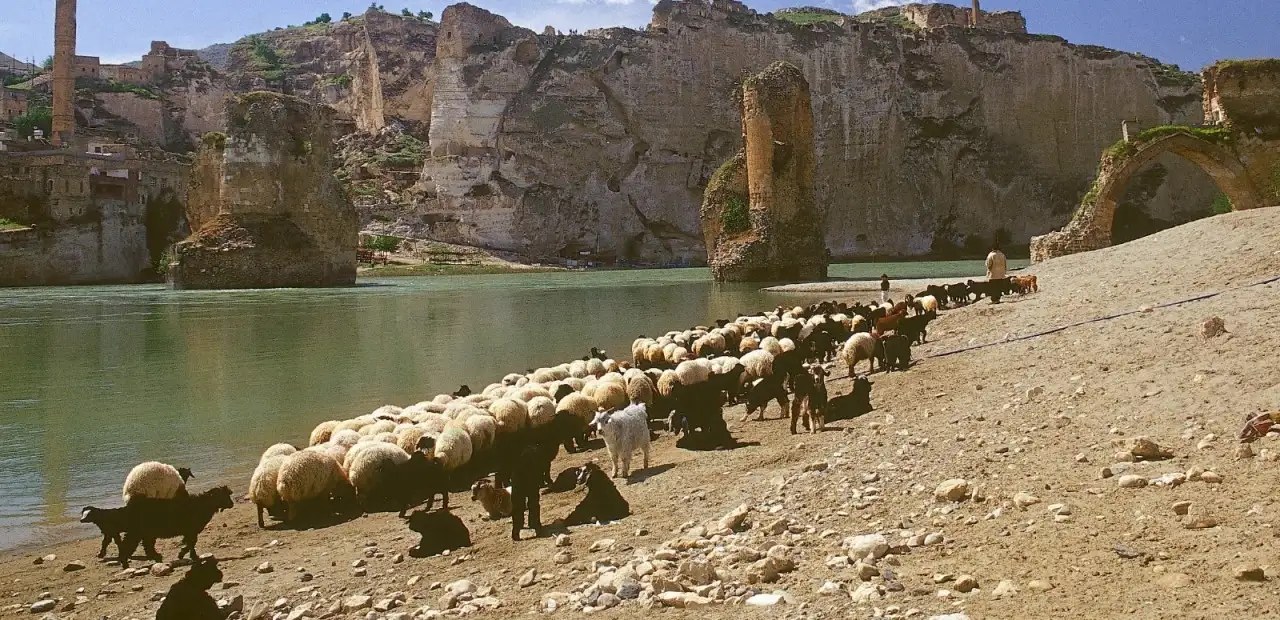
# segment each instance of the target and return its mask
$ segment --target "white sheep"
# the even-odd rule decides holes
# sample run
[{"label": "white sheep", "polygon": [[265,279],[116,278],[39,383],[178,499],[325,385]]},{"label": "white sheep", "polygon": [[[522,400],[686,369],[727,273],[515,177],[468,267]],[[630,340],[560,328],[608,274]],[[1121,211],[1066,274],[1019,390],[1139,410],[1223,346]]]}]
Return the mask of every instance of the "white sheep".
[{"label": "white sheep", "polygon": [[321,423],[314,428],[309,437],[309,446],[312,446],[327,442],[340,423],[339,421],[327,421]]},{"label": "white sheep", "polygon": [[640,376],[647,376],[644,371],[640,370],[636,368],[629,368],[623,373],[623,377],[624,381],[629,382],[635,377]]},{"label": "white sheep", "polygon": [[775,357],[784,352],[779,340],[772,336],[767,336],[761,340],[758,348],[769,352]]},{"label": "white sheep", "polygon": [[646,407],[642,404],[634,404],[615,412],[605,411],[598,413],[591,424],[597,428],[604,439],[613,467],[613,478],[630,476],[630,464],[632,455],[637,448],[643,452],[643,470],[649,467],[650,438]]},{"label": "white sheep", "polygon": [[589,375],[585,361],[581,360],[575,360],[569,364],[569,373],[570,377],[584,378]]},{"label": "white sheep", "polygon": [[600,376],[612,371],[607,370],[604,363],[600,360],[595,358],[591,358],[586,361],[586,366],[587,374],[591,376]]},{"label": "white sheep", "polygon": [[462,429],[452,425],[444,430],[436,440],[435,455],[445,469],[451,471],[466,465],[471,459],[473,452],[473,445],[470,435]]},{"label": "white sheep", "polygon": [[625,385],[614,381],[607,381],[602,379],[596,385],[592,394],[592,398],[600,409],[609,410],[615,410],[626,406],[628,399]]},{"label": "white sheep", "polygon": [[496,421],[498,434],[507,434],[521,431],[529,425],[529,414],[527,406],[523,401],[508,398],[504,398],[493,402],[489,408],[489,412]]},{"label": "white sheep", "polygon": [[936,297],[931,295],[926,295],[916,298],[916,300],[920,305],[924,312],[936,312],[938,308],[938,301]]},{"label": "white sheep", "polygon": [[397,416],[402,412],[402,408],[394,405],[383,405],[372,412],[370,415],[376,419],[381,417],[385,418]]},{"label": "white sheep", "polygon": [[[496,420],[490,415],[475,415],[467,418],[463,424],[472,444],[472,451],[473,455],[488,449],[493,446],[498,431]],[[437,441],[442,428],[440,432],[435,433]]]},{"label": "white sheep", "polygon": [[640,403],[647,406],[652,404],[654,393],[654,386],[651,380],[646,376],[640,374],[627,382],[626,393],[629,401],[633,404]]},{"label": "white sheep", "polygon": [[423,437],[427,435],[428,431],[425,427],[415,425],[404,429],[397,431],[397,445],[406,452],[411,454],[418,449],[419,443]]},{"label": "white sheep", "polygon": [[618,372],[620,369],[620,363],[613,359],[605,359],[602,363],[603,368],[606,373],[611,372]]},{"label": "white sheep", "polygon": [[740,341],[738,349],[739,353],[745,354],[759,349],[760,341],[761,340],[751,335],[745,335]]},{"label": "white sheep", "polygon": [[260,462],[264,461],[269,458],[277,456],[287,456],[296,452],[297,450],[293,445],[285,443],[277,443],[266,449],[260,458]]},{"label": "white sheep", "polygon": [[299,503],[336,494],[347,496],[353,495],[353,490],[340,465],[332,458],[321,451],[308,449],[297,452],[285,458],[277,474],[277,491],[280,501],[286,505],[285,522],[291,521],[296,517]]},{"label": "white sheep", "polygon": [[515,386],[516,384],[523,375],[516,373],[509,373],[502,378],[502,383],[508,386]]},{"label": "white sheep", "polygon": [[281,498],[277,487],[279,474],[281,468],[291,455],[279,455],[268,457],[265,453],[251,476],[248,495],[257,508],[259,528],[265,528],[264,512],[272,509],[281,503]]},{"label": "white sheep", "polygon": [[581,419],[584,423],[588,424],[592,421],[597,410],[597,403],[591,398],[583,394],[575,392],[567,395],[558,402],[556,409],[556,413],[565,412],[569,412]]},{"label": "white sheep", "polygon": [[422,416],[417,423],[429,432],[438,434],[444,430],[450,419],[446,415],[430,413]]},{"label": "white sheep", "polygon": [[[179,470],[169,465],[159,462],[152,461],[139,464],[132,469],[127,476],[123,488],[122,496],[126,505],[132,497],[140,497],[160,499],[170,499],[186,493],[184,480]],[[190,476],[190,470],[185,470],[186,475]]]},{"label": "white sheep", "polygon": [[671,397],[675,385],[679,383],[677,376],[674,370],[664,370],[656,383],[656,387],[659,394],[665,397]]},{"label": "white sheep", "polygon": [[[507,397],[527,403],[532,399],[539,396],[550,398],[553,394],[540,384],[536,384],[530,383],[515,390],[508,393]],[[572,378],[568,376],[566,379]]]},{"label": "white sheep", "polygon": [[335,433],[341,430],[350,430],[358,432],[363,427],[368,424],[370,424],[374,421],[371,417],[365,416],[360,416],[352,419],[341,421],[334,430]]},{"label": "white sheep", "polygon": [[431,402],[441,405],[446,405],[454,400],[455,396],[454,398],[451,394],[439,394],[433,398]]},{"label": "white sheep", "polygon": [[551,422],[556,413],[556,404],[550,397],[538,396],[528,400],[527,406],[530,426],[535,427],[539,427]]},{"label": "white sheep", "polygon": [[328,443],[340,445],[349,450],[350,448],[358,443],[361,437],[357,431],[346,429],[336,431],[332,434]]},{"label": "white sheep", "polygon": [[362,427],[359,432],[363,435],[367,436],[390,432],[394,432],[397,425],[396,422],[389,420],[380,420],[372,424]]},{"label": "white sheep", "polygon": [[877,341],[875,337],[868,333],[856,333],[849,338],[844,345],[841,352],[841,359],[848,365],[850,377],[856,375],[855,368],[857,363],[863,360],[870,360],[870,370],[874,372],[875,362],[875,356]]},{"label": "white sheep", "polygon": [[345,445],[328,442],[314,446],[309,446],[306,450],[318,451],[329,456],[339,463],[343,462],[349,448]]},{"label": "white sheep", "polygon": [[351,461],[347,471],[348,477],[362,503],[368,507],[370,499],[379,493],[391,470],[398,465],[409,460],[410,455],[398,446],[392,443],[378,442],[359,452]]},{"label": "white sheep", "polygon": [[708,380],[712,373],[711,367],[709,361],[705,359],[696,359],[680,363],[675,370],[676,377],[680,384],[686,386],[691,386],[699,384]]},{"label": "white sheep", "polygon": [[779,340],[779,346],[782,348],[783,352],[787,352],[795,350],[796,346],[795,342],[789,338],[783,338]]},{"label": "white sheep", "polygon": [[743,381],[750,382],[759,379],[770,377],[772,374],[772,366],[774,359],[774,355],[763,349],[758,349],[750,352],[744,355],[739,359],[744,368]]}]

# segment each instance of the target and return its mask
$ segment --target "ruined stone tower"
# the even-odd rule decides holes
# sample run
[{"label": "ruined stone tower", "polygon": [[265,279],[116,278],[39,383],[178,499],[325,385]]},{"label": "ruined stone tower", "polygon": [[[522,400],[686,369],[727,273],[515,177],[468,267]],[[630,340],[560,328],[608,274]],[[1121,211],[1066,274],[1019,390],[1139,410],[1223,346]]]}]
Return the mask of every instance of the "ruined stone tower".
[{"label": "ruined stone tower", "polygon": [[701,215],[712,275],[718,281],[784,281],[825,279],[830,256],[823,238],[823,215],[814,201],[813,182],[815,169],[813,119],[809,86],[800,69],[788,63],[778,62],[742,82],[740,106],[745,147],[713,176],[704,197]]},{"label": "ruined stone tower", "polygon": [[980,7],[980,0],[973,0],[972,12],[971,17],[971,21],[970,25],[975,28],[979,26],[980,14],[981,14]]},{"label": "ruined stone tower", "polygon": [[67,146],[75,135],[75,119],[73,103],[75,89],[74,70],[77,23],[76,17],[77,9],[77,0],[56,0],[53,80],[52,141],[55,146]]}]

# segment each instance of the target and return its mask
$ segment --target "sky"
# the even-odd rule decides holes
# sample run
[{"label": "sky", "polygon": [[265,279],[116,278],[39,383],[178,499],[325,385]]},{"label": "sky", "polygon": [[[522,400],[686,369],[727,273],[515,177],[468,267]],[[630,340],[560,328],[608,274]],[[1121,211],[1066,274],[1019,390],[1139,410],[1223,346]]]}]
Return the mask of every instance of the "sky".
[{"label": "sky", "polygon": [[[1074,43],[1101,45],[1126,51],[1140,52],[1193,71],[1222,58],[1280,57],[1280,39],[1275,30],[1280,21],[1280,0],[982,0],[983,10],[1022,10],[1031,32],[1060,35]],[[300,24],[325,11],[338,18],[343,12],[361,13],[369,4],[351,0],[79,0],[78,54],[100,56],[104,62],[116,63],[139,59],[154,38],[182,48],[198,48],[290,24]],[[653,0],[470,0],[474,4],[505,16],[514,23],[540,32],[548,24],[563,31],[620,25],[641,28],[650,18]],[[53,0],[0,0],[0,52],[37,63],[52,52]],[[851,13],[905,2],[898,0],[746,0],[746,4],[761,13],[798,5],[824,6]],[[438,20],[448,1],[382,0],[388,10],[432,11]]]}]

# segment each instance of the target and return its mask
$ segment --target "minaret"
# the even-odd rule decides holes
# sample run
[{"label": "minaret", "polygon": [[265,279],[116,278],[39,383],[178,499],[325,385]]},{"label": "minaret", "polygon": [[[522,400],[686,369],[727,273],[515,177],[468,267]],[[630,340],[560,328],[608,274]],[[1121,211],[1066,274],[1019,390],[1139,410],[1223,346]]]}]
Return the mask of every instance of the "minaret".
[{"label": "minaret", "polygon": [[76,22],[77,4],[76,0],[56,0],[53,79],[52,141],[55,146],[68,146],[75,133],[75,118],[73,104],[75,88],[74,70],[77,23]]},{"label": "minaret", "polygon": [[980,0],[973,0],[973,5],[971,19],[971,26],[975,28],[979,26],[980,10]]}]

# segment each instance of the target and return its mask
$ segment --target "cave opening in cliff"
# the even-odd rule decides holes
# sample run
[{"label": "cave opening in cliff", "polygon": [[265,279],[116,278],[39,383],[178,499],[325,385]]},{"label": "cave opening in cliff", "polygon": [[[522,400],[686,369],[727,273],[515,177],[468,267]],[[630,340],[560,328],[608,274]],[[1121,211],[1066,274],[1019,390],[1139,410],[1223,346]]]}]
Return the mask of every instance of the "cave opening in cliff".
[{"label": "cave opening in cliff", "polygon": [[1112,244],[1119,244],[1138,239],[1166,229],[1219,213],[1231,210],[1230,200],[1201,167],[1172,153],[1165,153],[1133,174],[1127,182],[1117,201],[1112,230]]}]

